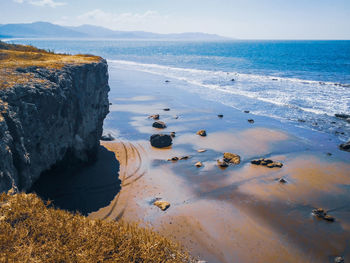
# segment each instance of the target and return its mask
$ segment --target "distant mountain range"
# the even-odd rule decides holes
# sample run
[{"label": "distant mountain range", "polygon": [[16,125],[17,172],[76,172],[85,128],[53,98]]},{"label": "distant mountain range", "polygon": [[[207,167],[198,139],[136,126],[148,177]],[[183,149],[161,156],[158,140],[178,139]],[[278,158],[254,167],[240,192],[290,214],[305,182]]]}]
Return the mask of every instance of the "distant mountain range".
[{"label": "distant mountain range", "polygon": [[102,27],[90,25],[84,25],[75,27],[69,26],[62,26],[46,22],[34,22],[36,23],[16,24],[8,24],[0,25],[0,39],[3,38],[93,38],[116,39],[143,39],[178,40],[197,40],[208,41],[231,40],[230,38],[219,36],[220,35],[201,33],[192,33],[166,34],[162,34],[140,31],[115,31]]}]

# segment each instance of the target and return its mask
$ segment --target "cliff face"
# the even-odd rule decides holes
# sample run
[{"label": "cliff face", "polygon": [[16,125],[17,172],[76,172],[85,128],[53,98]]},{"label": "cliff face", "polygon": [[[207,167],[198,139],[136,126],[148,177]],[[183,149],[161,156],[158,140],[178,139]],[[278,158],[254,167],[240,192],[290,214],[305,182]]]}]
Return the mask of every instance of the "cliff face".
[{"label": "cliff face", "polygon": [[43,171],[47,170],[59,163],[67,165],[79,162],[87,162],[95,158],[102,132],[103,121],[108,112],[109,103],[108,98],[108,74],[106,61],[102,60],[94,62],[75,64],[68,64],[60,68],[50,69],[43,67],[32,67],[16,68],[17,72],[35,79],[26,83],[19,84],[0,90],[0,192],[8,190],[14,185],[20,190],[28,190]]}]

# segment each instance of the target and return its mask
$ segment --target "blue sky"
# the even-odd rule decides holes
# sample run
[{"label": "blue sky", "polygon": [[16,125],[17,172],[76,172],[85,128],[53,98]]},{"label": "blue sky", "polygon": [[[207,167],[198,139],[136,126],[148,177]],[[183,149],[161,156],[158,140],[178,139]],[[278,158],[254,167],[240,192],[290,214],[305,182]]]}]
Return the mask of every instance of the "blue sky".
[{"label": "blue sky", "polygon": [[245,39],[350,39],[350,0],[203,0],[178,0],[174,1],[166,0],[69,0],[0,0],[0,24],[32,22],[37,21],[46,21],[64,25],[70,25],[93,24],[117,30],[139,30],[163,33],[190,32],[204,32]]}]

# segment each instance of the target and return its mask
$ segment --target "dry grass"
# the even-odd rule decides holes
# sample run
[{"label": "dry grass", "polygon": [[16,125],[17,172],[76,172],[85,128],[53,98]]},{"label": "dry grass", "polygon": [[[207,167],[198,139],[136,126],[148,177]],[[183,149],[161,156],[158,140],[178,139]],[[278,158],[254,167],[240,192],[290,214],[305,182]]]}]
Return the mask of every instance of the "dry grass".
[{"label": "dry grass", "polygon": [[21,193],[13,195],[2,193],[0,197],[0,262],[108,262],[192,262],[188,254],[182,250],[179,245],[170,241],[149,229],[142,228],[134,224],[89,219],[81,215],[71,213],[50,207],[34,194]]},{"label": "dry grass", "polygon": [[89,55],[77,55],[57,54],[40,49],[38,49],[32,46],[8,44],[0,41],[0,89],[3,88],[10,87],[16,84],[22,84],[30,82],[46,82],[40,79],[35,78],[34,74],[28,73],[21,73],[15,70],[18,68],[24,68],[32,66],[48,68],[49,69],[59,69],[68,64],[80,64],[98,62],[102,59],[100,57]]}]

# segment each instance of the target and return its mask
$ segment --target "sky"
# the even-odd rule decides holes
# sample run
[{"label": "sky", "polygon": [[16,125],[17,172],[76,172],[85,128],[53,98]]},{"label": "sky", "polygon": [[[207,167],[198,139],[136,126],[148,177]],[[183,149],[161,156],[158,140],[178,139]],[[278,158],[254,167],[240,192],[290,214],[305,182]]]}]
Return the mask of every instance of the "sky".
[{"label": "sky", "polygon": [[129,31],[138,30],[161,33],[200,32],[217,34],[228,37],[244,39],[350,39],[350,0],[0,0],[0,24],[17,23],[25,23],[39,21],[44,21],[62,25],[76,26],[84,24],[89,24],[101,26],[112,29]]}]

